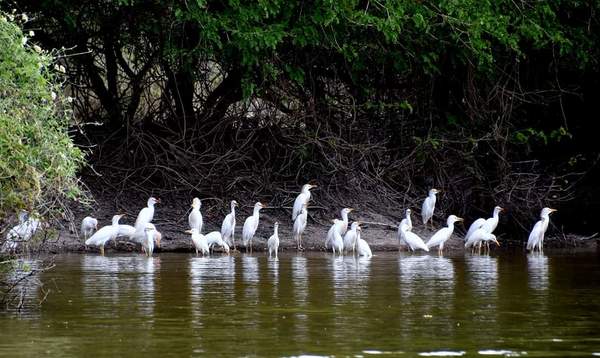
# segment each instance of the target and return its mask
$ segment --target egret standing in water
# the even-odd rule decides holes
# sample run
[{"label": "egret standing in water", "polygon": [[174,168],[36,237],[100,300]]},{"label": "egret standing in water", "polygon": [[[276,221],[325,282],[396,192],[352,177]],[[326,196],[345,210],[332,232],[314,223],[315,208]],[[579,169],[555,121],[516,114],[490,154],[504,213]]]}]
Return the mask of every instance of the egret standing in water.
[{"label": "egret standing in water", "polygon": [[476,230],[480,228],[484,228],[487,232],[492,233],[496,228],[498,224],[499,220],[499,213],[505,210],[501,206],[496,206],[493,211],[493,216],[487,219],[481,218],[476,220],[471,224],[467,233],[465,236],[465,241],[468,241],[471,234]]},{"label": "egret standing in water", "polygon": [[304,204],[300,213],[296,218],[294,222],[293,229],[293,236],[297,243],[297,249],[300,251],[304,250],[304,247],[302,245],[302,235],[307,225],[307,204]]},{"label": "egret standing in water", "polygon": [[188,217],[188,221],[190,229],[194,229],[195,228],[200,234],[202,231],[203,223],[203,219],[202,215],[200,211],[201,206],[201,202],[199,198],[195,197],[197,198],[194,198],[191,205],[192,209]]},{"label": "egret standing in water", "polygon": [[434,248],[432,247],[438,246],[438,254],[442,255],[445,242],[451,237],[454,230],[454,224],[459,221],[463,221],[463,219],[454,215],[450,215],[447,219],[447,227],[441,229],[436,232],[430,239],[426,244],[429,249]]},{"label": "egret standing in water", "polygon": [[428,195],[425,199],[422,205],[422,209],[421,213],[422,217],[422,221],[425,226],[427,225],[427,222],[430,222],[433,229],[433,216],[435,208],[436,200],[436,194],[440,192],[436,189],[430,189]]},{"label": "egret standing in water", "polygon": [[153,254],[155,243],[156,229],[154,225],[150,223],[148,223],[144,229],[145,238],[142,243],[145,253],[147,257],[151,257]]},{"label": "egret standing in water", "polygon": [[542,218],[534,226],[529,236],[527,244],[527,250],[533,251],[537,250],[541,253],[543,249],[543,244],[545,233],[548,227],[550,219],[549,215],[557,210],[556,209],[548,208],[547,207],[542,209],[540,216]]},{"label": "egret standing in water", "polygon": [[356,244],[358,236],[359,222],[356,221],[351,224],[350,230],[348,230],[344,236],[343,241],[344,249],[348,252],[352,251],[353,255],[354,253],[356,248]]},{"label": "egret standing in water", "polygon": [[80,231],[84,238],[85,239],[89,238],[97,228],[98,223],[97,219],[89,216],[87,216],[82,220],[81,225]]},{"label": "egret standing in water", "polygon": [[231,212],[228,214],[226,216],[222,223],[221,230],[222,239],[229,245],[233,246],[234,252],[236,249],[234,236],[235,232],[236,220],[235,208],[239,204],[233,199],[230,203]]},{"label": "egret standing in water", "polygon": [[362,229],[359,225],[357,228],[356,247],[356,251],[358,256],[363,256],[367,258],[369,258],[373,256],[370,248],[368,244],[365,240],[361,238]]},{"label": "egret standing in water", "polygon": [[205,235],[204,236],[208,244],[209,250],[215,250],[212,248],[216,245],[217,245],[221,247],[225,253],[229,254],[230,250],[229,246],[222,238],[222,237],[221,233],[217,231],[213,231]]},{"label": "egret standing in water", "polygon": [[406,209],[405,214],[405,218],[401,221],[399,225],[397,237],[398,239],[398,249],[400,252],[402,242],[405,242],[404,238],[403,231],[412,231],[411,209]]},{"label": "egret standing in water", "polygon": [[139,213],[136,220],[134,225],[137,231],[141,231],[145,230],[146,224],[151,223],[153,219],[154,215],[155,207],[154,209],[155,204],[160,203],[160,200],[153,197],[150,197],[147,202],[147,207],[143,208]]},{"label": "egret standing in water", "polygon": [[401,239],[405,241],[409,247],[411,251],[415,251],[417,249],[421,249],[428,252],[429,249],[422,239],[414,233],[408,230],[408,226],[401,223],[399,226],[399,232]]},{"label": "egret standing in water", "polygon": [[341,235],[340,230],[336,228],[344,224],[342,220],[334,219],[333,222],[333,226],[334,230],[332,232],[331,244],[334,255],[335,255],[336,251],[341,255],[343,254],[344,244],[343,239]]},{"label": "egret standing in water", "polygon": [[489,241],[493,242],[500,246],[495,235],[490,233],[483,227],[476,230],[470,235],[468,240],[465,244],[465,248],[472,247],[472,253],[477,247],[480,254],[481,252],[481,245],[485,242],[489,252]]},{"label": "egret standing in water", "polygon": [[112,225],[102,227],[88,239],[85,241],[85,245],[90,246],[99,246],[101,255],[104,256],[104,247],[107,242],[112,239],[113,241],[118,236],[119,230],[119,220],[125,215],[114,215],[112,219]]},{"label": "egret standing in water", "polygon": [[252,240],[256,231],[258,227],[259,221],[259,213],[262,208],[266,207],[266,205],[259,202],[254,204],[253,214],[245,220],[243,227],[242,237],[244,246],[246,247],[246,251],[248,251],[248,245],[252,253]]},{"label": "egret standing in water", "polygon": [[2,248],[2,251],[14,251],[17,249],[19,242],[23,242],[25,245],[25,251],[29,251],[27,246],[29,241],[35,234],[40,227],[41,226],[41,222],[24,211],[23,211],[18,215],[19,224],[10,229],[7,234],[5,243]]},{"label": "egret standing in water", "polygon": [[317,185],[305,184],[302,188],[301,192],[296,198],[294,202],[292,214],[292,220],[294,221],[301,212],[304,205],[308,205],[308,203],[311,197],[311,194],[310,190],[317,187]]},{"label": "egret standing in water", "polygon": [[273,252],[274,252],[276,258],[278,258],[279,238],[278,233],[278,229],[279,223],[275,221],[274,226],[274,231],[273,235],[269,238],[267,244],[269,252],[269,257],[271,257]]},{"label": "egret standing in water", "polygon": [[333,233],[337,230],[341,236],[345,235],[348,228],[348,214],[354,210],[353,208],[343,208],[340,213],[342,220],[335,219],[333,222],[334,223],[330,228],[327,234],[325,245],[327,249],[333,238]]},{"label": "egret standing in water", "polygon": [[191,234],[191,238],[192,242],[194,245],[196,253],[197,256],[199,252],[201,252],[203,256],[209,255],[209,248],[208,241],[205,236],[199,233],[196,228],[189,230],[185,232]]}]

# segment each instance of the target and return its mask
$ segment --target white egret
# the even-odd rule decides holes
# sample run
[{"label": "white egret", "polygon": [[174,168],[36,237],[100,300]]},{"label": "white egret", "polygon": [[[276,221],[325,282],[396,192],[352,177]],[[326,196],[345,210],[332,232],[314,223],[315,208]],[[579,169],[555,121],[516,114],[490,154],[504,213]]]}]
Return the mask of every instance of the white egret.
[{"label": "white egret", "polygon": [[259,202],[254,204],[253,214],[245,220],[243,227],[242,237],[243,241],[243,245],[246,247],[246,251],[248,251],[248,245],[250,248],[250,252],[252,252],[252,240],[256,231],[258,227],[259,221],[259,213],[262,208],[266,207],[266,205]]},{"label": "white egret", "polygon": [[222,237],[221,233],[217,231],[214,231],[204,235],[209,247],[209,250],[212,250],[213,246],[217,245],[221,247],[225,253],[229,254],[230,250],[229,246],[222,238]]},{"label": "white egret", "polygon": [[19,215],[19,224],[15,226],[9,230],[6,236],[6,241],[3,250],[13,251],[17,249],[19,242],[24,242],[26,246],[28,242],[34,235],[41,226],[41,221],[32,217],[26,212],[22,211]]},{"label": "white egret", "polygon": [[142,243],[142,245],[146,254],[146,256],[150,257],[153,255],[155,240],[156,229],[154,225],[150,223],[148,223],[144,229],[145,238]]},{"label": "white egret", "polygon": [[356,244],[358,236],[359,222],[356,221],[351,224],[351,228],[347,231],[343,238],[343,241],[344,249],[349,252],[351,249],[354,254],[356,248]]},{"label": "white egret", "polygon": [[273,252],[275,253],[275,256],[277,259],[278,255],[279,242],[278,229],[279,223],[275,221],[274,226],[274,232],[272,236],[268,239],[267,244],[269,252],[269,257],[271,257]]},{"label": "white egret", "polygon": [[458,217],[454,215],[450,215],[447,219],[447,227],[441,229],[436,232],[430,239],[426,244],[429,249],[434,248],[432,247],[438,246],[438,251],[439,255],[442,255],[445,242],[450,239],[454,230],[454,224],[459,221],[463,221],[463,218]]},{"label": "white egret", "polygon": [[[134,227],[130,225],[123,224],[119,224],[118,229],[118,233],[117,237],[127,237],[131,241],[140,244],[143,252],[145,252],[144,242],[146,239],[146,235],[145,228],[138,230]],[[161,247],[161,243],[162,235],[156,228],[154,224],[148,223],[145,227],[151,226],[154,230],[153,234],[155,247]]]},{"label": "white egret", "polygon": [[235,208],[238,204],[236,200],[232,200],[230,204],[231,212],[228,214],[226,216],[222,223],[221,230],[222,239],[229,245],[233,246],[234,252],[236,249],[234,236],[235,232],[236,221]]},{"label": "white egret", "polygon": [[505,210],[501,206],[496,206],[493,211],[493,216],[487,219],[481,218],[474,221],[470,226],[465,237],[465,241],[467,241],[472,233],[476,230],[480,228],[484,228],[487,232],[492,233],[496,228],[498,224],[499,220],[499,213]]},{"label": "white egret", "polygon": [[88,216],[82,220],[80,229],[82,236],[83,234],[84,239],[86,239],[92,235],[95,230],[97,230],[98,220],[95,218]]},{"label": "white egret", "polygon": [[500,245],[495,235],[490,233],[483,227],[476,230],[470,235],[468,240],[465,244],[465,248],[472,247],[472,251],[474,251],[476,247],[479,247],[479,253],[481,250],[481,245],[483,242],[488,243],[491,241],[496,243],[499,247]]},{"label": "white egret", "polygon": [[422,219],[423,224],[426,225],[429,220],[433,228],[433,216],[435,208],[436,200],[436,194],[440,192],[436,189],[430,189],[428,195],[425,199],[422,205],[422,209],[421,213]]},{"label": "white egret", "polygon": [[100,252],[103,257],[104,253],[104,247],[107,242],[112,239],[113,240],[118,236],[119,230],[119,220],[125,215],[114,215],[112,219],[112,224],[101,228],[97,231],[89,238],[85,241],[85,245],[90,246],[97,246],[100,248]]},{"label": "white egret", "polygon": [[534,226],[529,236],[527,244],[527,250],[534,251],[537,249],[541,253],[543,249],[543,243],[544,237],[548,227],[550,219],[549,215],[553,212],[557,211],[556,209],[548,208],[547,207],[542,209],[540,216],[541,220],[538,221]]},{"label": "white egret", "polygon": [[302,188],[301,192],[296,198],[294,202],[292,213],[292,220],[295,220],[296,218],[301,212],[304,205],[308,205],[308,203],[311,197],[311,193],[310,190],[317,187],[317,185],[305,184]]},{"label": "white egret", "polygon": [[200,251],[204,257],[205,256],[209,254],[209,247],[207,238],[203,235],[198,232],[196,228],[189,230],[185,232],[191,234],[191,239],[195,247],[196,254],[197,256]]},{"label": "white egret", "polygon": [[191,205],[192,209],[188,217],[188,221],[190,229],[192,229],[196,228],[199,233],[203,232],[202,231],[203,223],[203,219],[202,215],[200,211],[201,206],[201,202],[199,198],[195,197],[197,198],[194,198]]},{"label": "white egret", "polygon": [[[343,239],[341,235],[340,230],[336,229],[335,228],[332,232],[331,246],[334,254],[336,253],[336,251],[341,255],[343,254],[344,244]],[[335,219],[333,220],[334,226],[334,228],[339,225],[343,225],[342,220]]]},{"label": "white egret", "polygon": [[333,238],[333,234],[334,230],[338,231],[341,237],[345,234],[348,228],[348,214],[354,210],[353,208],[343,208],[340,213],[342,220],[333,220],[334,224],[329,230],[327,234],[326,243],[325,241],[325,246],[327,249]]},{"label": "white egret", "polygon": [[302,235],[307,225],[307,204],[304,204],[301,211],[299,215],[296,216],[293,227],[293,238],[297,241],[297,250],[304,250],[304,247],[302,245]]},{"label": "white egret", "polygon": [[359,256],[363,256],[367,258],[369,258],[373,256],[370,247],[367,242],[363,239],[361,238],[362,228],[358,225],[357,230],[356,244],[355,244],[358,257]]},{"label": "white egret", "polygon": [[147,202],[147,207],[143,208],[139,213],[136,220],[134,225],[137,230],[143,231],[145,228],[147,223],[149,223],[153,220],[155,208],[154,209],[155,204],[160,203],[160,200],[153,197],[150,197]]},{"label": "white egret", "polygon": [[402,242],[405,242],[404,239],[403,231],[412,231],[411,209],[406,209],[405,214],[405,218],[400,222],[397,235],[398,241],[398,248],[400,252]]},{"label": "white egret", "polygon": [[407,231],[408,225],[399,225],[399,231],[402,238],[407,244],[411,250],[411,251],[415,251],[417,249],[421,249],[425,251],[429,251],[429,249],[422,239],[418,235],[408,230]]}]

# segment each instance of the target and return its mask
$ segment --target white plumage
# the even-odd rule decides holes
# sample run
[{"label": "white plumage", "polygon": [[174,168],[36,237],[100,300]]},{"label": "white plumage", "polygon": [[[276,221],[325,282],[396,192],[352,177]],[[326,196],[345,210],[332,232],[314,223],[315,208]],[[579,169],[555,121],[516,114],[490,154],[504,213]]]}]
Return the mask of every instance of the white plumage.
[{"label": "white plumage", "polygon": [[89,216],[87,216],[82,220],[81,224],[80,231],[84,238],[85,239],[86,239],[92,235],[95,230],[97,230],[97,227],[98,223],[97,219]]},{"label": "white plumage", "polygon": [[246,219],[243,226],[243,230],[242,235],[243,243],[247,251],[249,246],[251,253],[252,249],[252,240],[256,231],[258,227],[259,221],[259,211],[263,208],[267,206],[257,201],[254,206],[253,213],[251,216]]},{"label": "white plumage", "polygon": [[302,209],[300,213],[296,218],[294,222],[293,229],[293,237],[297,244],[297,250],[304,250],[302,243],[302,235],[307,225],[307,205],[303,205]]},{"label": "white plumage", "polygon": [[296,198],[294,202],[292,213],[292,220],[295,220],[296,218],[301,212],[304,205],[308,205],[311,195],[310,189],[317,187],[317,185],[305,184],[302,188],[301,192]]},{"label": "white plumage", "polygon": [[454,230],[454,223],[458,221],[463,221],[463,219],[458,217],[454,215],[450,215],[447,220],[447,227],[441,229],[436,232],[430,239],[426,244],[429,249],[434,248],[432,247],[438,246],[438,252],[440,255],[442,254],[444,245],[447,240],[449,240]]},{"label": "white plumage", "polygon": [[551,213],[557,211],[556,209],[548,208],[543,208],[540,215],[541,220],[536,223],[530,233],[527,244],[527,250],[534,251],[537,249],[540,253],[543,249],[543,243],[544,237],[548,227],[550,219],[549,216]]},{"label": "white plumage", "polygon": [[6,239],[5,243],[2,248],[2,251],[15,251],[21,241],[22,242],[27,243],[35,234],[40,227],[42,223],[37,219],[32,217],[26,212],[24,211],[19,214],[19,224],[10,229],[6,235]]},{"label": "white plumage", "polygon": [[160,200],[153,197],[150,197],[147,202],[147,207],[143,208],[139,213],[135,222],[135,226],[136,230],[143,231],[148,223],[149,223],[153,220],[155,208],[154,207],[156,203],[160,203]]},{"label": "white plumage", "polygon": [[356,251],[358,256],[363,256],[367,258],[369,258],[373,256],[370,247],[367,242],[363,239],[361,237],[362,229],[360,226],[356,229],[358,230],[356,242]]},{"label": "white plumage", "polygon": [[107,242],[112,239],[113,241],[118,236],[119,230],[119,221],[123,215],[114,215],[112,219],[112,224],[101,228],[88,239],[85,241],[85,245],[90,246],[98,246],[100,249],[101,255],[104,255],[104,247]]},{"label": "white plumage", "polygon": [[205,235],[204,236],[208,244],[209,250],[213,250],[213,246],[217,245],[218,246],[222,248],[225,253],[229,254],[230,250],[229,246],[222,238],[222,237],[221,233],[217,231],[213,231]]},{"label": "white plumage", "polygon": [[198,233],[202,233],[203,219],[202,215],[200,211],[201,206],[201,202],[199,198],[194,198],[191,205],[192,209],[188,217],[188,221],[190,229],[197,229]]},{"label": "white plumage", "polygon": [[194,245],[196,253],[197,256],[199,252],[201,252],[203,256],[209,255],[209,247],[207,238],[203,235],[197,232],[197,229],[192,229],[185,232],[191,234],[191,239]]},{"label": "white plumage", "polygon": [[154,225],[150,223],[148,223],[144,229],[144,239],[142,243],[142,245],[147,256],[150,257],[154,254],[153,253],[155,245],[155,238],[156,230]]},{"label": "white plumage", "polygon": [[398,229],[397,237],[398,241],[398,245],[399,251],[403,242],[405,242],[404,238],[403,231],[412,231],[413,225],[412,227],[411,213],[411,209],[406,209],[405,213],[405,217],[400,223]]},{"label": "white plumage", "polygon": [[469,238],[465,244],[465,248],[472,247],[474,250],[476,246],[477,247],[481,248],[481,244],[485,242],[485,243],[489,243],[490,241],[495,242],[499,247],[500,245],[495,235],[488,232],[483,228],[479,228],[472,233]]},{"label": "white plumage", "polygon": [[399,227],[399,232],[401,237],[407,244],[411,250],[411,251],[415,251],[417,249],[421,249],[425,251],[429,251],[429,249],[422,239],[417,235],[408,230],[409,226],[405,223],[403,226],[402,221]]},{"label": "white plumage", "polygon": [[356,243],[358,238],[359,222],[354,221],[351,225],[351,228],[346,233],[343,238],[343,245],[345,250],[349,252],[350,251],[355,252],[356,248]]},{"label": "white plumage", "polygon": [[234,250],[236,250],[234,235],[235,236],[236,215],[235,212],[235,207],[239,205],[236,200],[231,200],[230,206],[231,212],[228,214],[226,216],[222,223],[221,230],[221,235],[223,240],[229,245],[233,246]]},{"label": "white plumage", "polygon": [[469,237],[476,230],[480,228],[484,228],[487,232],[492,233],[496,228],[498,224],[499,220],[499,213],[504,210],[501,206],[496,206],[493,211],[493,216],[487,219],[481,218],[474,221],[470,226],[465,237],[465,241],[468,241]]},{"label": "white plumage", "polygon": [[425,199],[422,205],[422,212],[421,210],[422,221],[425,226],[430,220],[432,224],[432,220],[435,208],[436,200],[436,195],[439,191],[436,189],[430,189],[428,195]]},{"label": "white plumage", "polygon": [[344,236],[348,228],[348,214],[354,210],[353,208],[343,208],[340,213],[342,220],[334,219],[334,223],[328,231],[325,243],[325,247],[328,248],[331,243],[333,239],[333,235],[334,231],[339,232],[340,236]]},{"label": "white plumage", "polygon": [[[340,233],[340,231],[336,229],[337,230],[333,230],[332,235],[331,244],[334,255],[336,251],[341,255],[343,254],[344,244],[343,239]],[[340,225],[341,220],[335,219],[334,220],[334,226],[336,225]]]},{"label": "white plumage", "polygon": [[269,252],[269,257],[271,257],[274,252],[276,259],[278,256],[279,238],[278,233],[278,229],[279,223],[275,221],[274,226],[274,231],[273,235],[268,238],[267,244]]}]

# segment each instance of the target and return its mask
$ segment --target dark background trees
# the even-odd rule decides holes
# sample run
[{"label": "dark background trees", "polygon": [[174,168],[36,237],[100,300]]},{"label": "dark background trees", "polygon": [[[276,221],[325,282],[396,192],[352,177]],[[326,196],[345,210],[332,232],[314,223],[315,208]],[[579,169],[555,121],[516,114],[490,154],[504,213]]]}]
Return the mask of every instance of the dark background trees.
[{"label": "dark background trees", "polygon": [[324,186],[323,201],[332,204],[359,200],[365,207],[398,215],[398,204],[413,205],[431,185],[445,189],[444,210],[468,215],[486,212],[498,202],[510,209],[518,224],[528,225],[543,204],[561,206],[563,222],[573,223],[571,230],[586,230],[574,209],[598,208],[594,103],[597,98],[599,45],[598,3],[571,0],[542,2],[522,1],[256,1],[78,1],[36,0],[1,4],[33,15],[29,26],[37,31],[35,40],[47,47],[66,48],[70,56],[64,58],[78,123],[84,134],[77,141],[94,145],[89,161],[106,181],[123,183],[123,178],[139,189],[187,190],[203,195],[223,196],[232,191],[250,191],[282,201],[287,191],[308,180],[317,180]]}]

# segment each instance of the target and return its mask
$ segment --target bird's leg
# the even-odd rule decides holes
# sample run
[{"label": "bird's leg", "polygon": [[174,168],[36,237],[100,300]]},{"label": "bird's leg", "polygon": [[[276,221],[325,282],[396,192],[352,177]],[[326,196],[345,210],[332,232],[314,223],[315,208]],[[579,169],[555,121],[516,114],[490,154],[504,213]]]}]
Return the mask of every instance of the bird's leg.
[{"label": "bird's leg", "polygon": [[104,247],[102,244],[100,247],[101,256],[104,256]]}]

